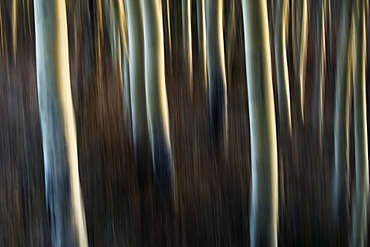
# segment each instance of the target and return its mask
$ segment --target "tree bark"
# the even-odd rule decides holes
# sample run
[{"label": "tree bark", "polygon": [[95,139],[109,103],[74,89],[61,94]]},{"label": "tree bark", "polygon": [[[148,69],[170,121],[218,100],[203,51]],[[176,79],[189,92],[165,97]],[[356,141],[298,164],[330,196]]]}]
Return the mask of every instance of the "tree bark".
[{"label": "tree bark", "polygon": [[324,99],[325,77],[325,67],[326,55],[325,39],[326,33],[325,29],[326,25],[326,19],[327,5],[326,0],[320,0],[317,6],[316,17],[316,51],[315,49],[316,57],[315,75],[314,80],[315,86],[314,90],[313,113],[313,124],[317,135],[319,152],[321,153],[322,149],[323,122],[324,106]]},{"label": "tree bark", "polygon": [[226,84],[225,61],[224,44],[222,22],[223,10],[222,12],[223,2],[220,0],[206,0],[206,39],[207,45],[208,77],[208,89],[209,111],[209,120],[211,135],[217,143],[227,146],[227,135],[228,131],[227,120],[227,88]]},{"label": "tree bark", "polygon": [[149,164],[148,158],[150,154],[149,145],[148,123],[147,114],[147,107],[145,95],[146,95],[145,76],[144,43],[144,32],[142,10],[141,2],[136,0],[126,0],[127,8],[129,47],[130,69],[131,111],[134,156],[136,165],[139,184],[145,183],[148,179],[148,170]]},{"label": "tree bark", "polygon": [[250,246],[277,246],[278,204],[278,185],[277,154],[276,133],[274,99],[272,83],[270,49],[267,7],[266,1],[256,0],[255,1],[243,0],[243,12],[245,43],[246,65],[249,109],[251,154],[252,178],[251,206],[250,217]]},{"label": "tree bark", "polygon": [[352,211],[352,222],[351,245],[353,247],[361,247],[366,246],[367,226],[367,212],[369,192],[369,179],[367,130],[366,99],[365,71],[366,51],[366,13],[366,0],[357,0],[354,15],[354,69],[354,118],[355,140],[355,149],[356,185],[354,201]]},{"label": "tree bark", "polygon": [[206,31],[205,10],[205,0],[197,0],[197,17],[198,37],[199,61],[200,61],[201,67],[202,78],[204,87],[204,91],[207,92],[207,65],[206,44],[206,37],[205,29]]},{"label": "tree bark", "polygon": [[159,1],[147,0],[142,0],[143,9],[144,25],[145,65],[146,95],[146,102],[148,122],[149,132],[153,161],[153,167],[155,186],[167,202],[171,203],[174,202],[174,193],[175,177],[171,143],[170,138],[169,122],[168,105],[165,79],[164,56],[163,26],[161,9]]},{"label": "tree bark", "polygon": [[185,59],[186,69],[187,75],[186,75],[189,85],[189,91],[190,95],[192,95],[193,89],[193,72],[192,51],[192,39],[191,18],[191,0],[182,0],[182,17],[183,35],[184,45],[183,50]]},{"label": "tree bark", "polygon": [[352,41],[353,36],[352,29],[352,7],[351,0],[345,0],[342,11],[342,15],[339,33],[339,45],[336,74],[335,104],[334,115],[334,196],[333,200],[334,206],[334,225],[340,226],[344,226],[348,223],[349,183],[349,120],[351,96],[351,82],[350,77]]},{"label": "tree bark", "polygon": [[276,5],[275,36],[275,56],[276,62],[277,84],[278,92],[279,112],[279,116],[280,124],[282,132],[282,137],[288,136],[287,140],[291,140],[292,134],[291,112],[290,101],[290,96],[289,77],[287,60],[286,49],[286,40],[288,23],[289,13],[289,0],[279,0]]},{"label": "tree bark", "polygon": [[44,157],[45,183],[46,198],[51,222],[52,241],[54,246],[88,246],[83,203],[80,188],[78,165],[76,130],[70,82],[68,40],[65,1],[58,1],[40,0],[34,2],[36,49],[37,82],[40,118],[42,134]]}]

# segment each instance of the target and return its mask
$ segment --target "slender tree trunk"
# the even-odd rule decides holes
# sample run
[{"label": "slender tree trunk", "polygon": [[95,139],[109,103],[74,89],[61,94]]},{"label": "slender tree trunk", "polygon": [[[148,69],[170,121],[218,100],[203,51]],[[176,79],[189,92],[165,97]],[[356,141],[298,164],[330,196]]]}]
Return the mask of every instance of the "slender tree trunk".
[{"label": "slender tree trunk", "polygon": [[52,241],[54,246],[88,246],[85,222],[84,209],[80,187],[78,164],[76,130],[70,83],[68,39],[65,1],[38,0],[34,2],[35,29],[36,39],[36,54],[37,82],[40,118],[43,142],[46,198],[51,222]]},{"label": "slender tree trunk", "polygon": [[19,0],[12,0],[12,11],[11,9],[12,17],[11,21],[12,29],[12,41],[13,57],[14,63],[16,62],[17,48],[17,33],[18,29],[17,16],[17,1]]},{"label": "slender tree trunk", "polygon": [[326,0],[320,0],[317,5],[316,18],[316,51],[315,49],[316,57],[315,75],[314,79],[315,87],[314,91],[313,114],[313,124],[315,127],[315,131],[317,135],[319,152],[321,153],[322,149],[323,122],[324,106],[324,99],[325,77],[325,68],[326,54],[325,39],[326,33],[325,29],[326,25],[326,21],[327,5]]},{"label": "slender tree trunk", "polygon": [[165,17],[164,26],[164,33],[165,41],[166,39],[165,46],[167,43],[168,54],[169,52],[170,57],[172,57],[172,43],[171,28],[171,24],[170,5],[170,0],[163,0],[162,3],[162,4],[164,8],[164,19]]},{"label": "slender tree trunk", "polygon": [[[304,98],[305,78],[306,56],[307,49],[308,17],[308,7],[307,0],[298,0],[296,7],[298,9],[298,19],[295,25],[296,31],[295,35],[292,39],[297,38],[296,43],[297,47],[295,55],[296,57],[294,65],[296,66],[295,69],[296,92],[298,99],[298,118],[300,123],[304,124]],[[294,16],[297,16],[294,8],[293,10]]]},{"label": "slender tree trunk", "polygon": [[227,147],[227,135],[228,131],[227,120],[227,88],[226,83],[225,62],[222,20],[223,11],[222,10],[223,4],[222,0],[207,0],[206,4],[206,32],[208,71],[208,83],[209,117],[209,122],[212,136],[218,144],[222,144]]},{"label": "slender tree trunk", "polygon": [[352,210],[352,222],[351,245],[353,247],[361,247],[366,246],[367,224],[367,211],[369,195],[369,176],[367,140],[367,126],[366,103],[365,67],[366,55],[366,13],[366,0],[357,0],[354,14],[355,18],[354,25],[354,112],[355,146],[356,183],[355,198]]},{"label": "slender tree trunk", "polygon": [[170,138],[169,122],[168,105],[165,79],[164,56],[164,48],[162,15],[159,1],[147,0],[142,0],[144,21],[145,69],[146,91],[146,102],[148,122],[150,140],[152,152],[154,173],[155,186],[167,202],[173,203],[175,195],[174,193],[175,177],[171,143]]},{"label": "slender tree trunk", "polygon": [[289,13],[289,0],[278,0],[276,4],[275,37],[275,56],[276,62],[277,84],[278,91],[279,113],[279,119],[283,137],[288,136],[287,140],[291,140],[292,130],[290,100],[289,76],[288,69],[286,50],[286,40],[288,23]]},{"label": "slender tree trunk", "polygon": [[235,5],[235,0],[230,0],[230,7],[228,17],[227,39],[226,43],[227,47],[227,52],[226,50],[227,58],[227,80],[229,83],[229,88],[230,88],[232,80],[232,68],[234,55],[236,39],[236,34]]},{"label": "slender tree trunk", "polygon": [[207,92],[207,66],[206,45],[206,37],[205,29],[206,31],[205,10],[205,0],[197,0],[197,18],[198,36],[198,40],[199,58],[201,66],[201,70],[203,83],[204,87],[204,91]]},{"label": "slender tree trunk", "polygon": [[96,80],[97,92],[101,91],[101,87],[102,73],[102,69],[101,67],[103,63],[102,62],[103,58],[102,51],[104,37],[103,34],[103,15],[102,4],[102,0],[95,0],[95,38],[95,55],[96,69],[95,67],[96,74],[95,78]]},{"label": "slender tree trunk", "polygon": [[148,123],[147,116],[147,107],[145,95],[146,95],[145,76],[144,43],[144,32],[141,1],[133,0],[126,0],[127,8],[129,46],[130,68],[131,109],[133,141],[135,163],[137,168],[137,172],[139,184],[146,183],[148,179],[148,173],[149,163],[148,158],[150,154],[149,145]]},{"label": "slender tree trunk", "polygon": [[251,151],[252,179],[251,207],[250,222],[250,246],[277,246],[278,204],[278,185],[277,154],[276,133],[274,99],[272,81],[270,50],[269,33],[266,0],[257,0],[253,1],[243,0],[243,12],[245,43],[246,64],[249,107]]},{"label": "slender tree trunk", "polygon": [[351,82],[350,77],[352,41],[353,36],[352,29],[352,5],[351,0],[345,0],[343,7],[338,40],[339,40],[338,60],[337,64],[334,118],[334,196],[333,201],[334,205],[334,225],[339,226],[345,226],[348,222],[349,184],[349,119],[351,96]]},{"label": "slender tree trunk", "polygon": [[182,13],[183,35],[184,45],[183,49],[185,58],[185,62],[187,71],[187,77],[189,85],[189,89],[190,95],[192,95],[193,89],[193,72],[192,51],[192,40],[191,19],[191,0],[182,0]]}]

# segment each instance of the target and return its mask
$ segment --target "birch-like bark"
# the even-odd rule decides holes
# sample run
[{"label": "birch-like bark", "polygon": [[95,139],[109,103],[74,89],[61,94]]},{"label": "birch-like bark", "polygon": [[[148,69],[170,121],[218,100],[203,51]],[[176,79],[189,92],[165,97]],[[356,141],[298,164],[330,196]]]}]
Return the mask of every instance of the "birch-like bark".
[{"label": "birch-like bark", "polygon": [[[298,107],[299,121],[304,124],[304,99],[305,77],[306,60],[307,48],[307,44],[308,22],[308,7],[307,0],[298,0],[297,6],[298,10],[298,23],[296,23],[296,33],[298,40],[296,40],[297,49],[297,53],[295,54],[297,57],[294,64],[296,66],[295,71],[296,91],[298,98]],[[296,15],[296,13],[293,14]]]},{"label": "birch-like bark", "polygon": [[334,119],[334,196],[333,201],[334,205],[334,225],[346,225],[348,219],[349,187],[349,122],[351,95],[351,89],[350,70],[352,61],[351,56],[353,34],[352,31],[352,5],[351,0],[345,0],[343,6],[338,41],[339,39],[339,44],[336,74],[336,79]]},{"label": "birch-like bark", "polygon": [[19,0],[12,0],[12,7],[11,14],[12,20],[11,18],[12,34],[12,42],[13,56],[14,62],[16,62],[17,46],[17,33],[18,29],[17,16],[17,1]]},{"label": "birch-like bark", "polygon": [[367,213],[369,194],[369,176],[368,153],[367,130],[366,99],[365,69],[366,57],[366,8],[366,0],[357,0],[354,15],[354,68],[354,120],[355,142],[356,187],[354,201],[352,208],[352,218],[351,247],[362,247],[367,246],[365,242],[367,234]]},{"label": "birch-like bark", "polygon": [[199,61],[200,59],[202,78],[204,87],[204,91],[207,92],[207,66],[206,45],[206,34],[205,29],[206,31],[205,10],[205,0],[196,0],[197,2],[197,17],[198,37],[198,43]]},{"label": "birch-like bark", "polygon": [[45,190],[51,225],[52,240],[53,246],[88,246],[83,203],[81,193],[78,166],[77,143],[75,121],[70,82],[67,22],[65,1],[38,0],[34,2],[36,50],[37,84],[44,157],[45,183]]},{"label": "birch-like bark", "polygon": [[126,0],[129,45],[130,73],[131,105],[131,111],[133,140],[135,164],[136,164],[139,183],[146,182],[148,173],[148,166],[149,164],[147,159],[150,155],[149,144],[146,98],[145,73],[144,46],[144,31],[141,1],[133,0]]},{"label": "birch-like bark", "polygon": [[288,139],[291,140],[292,134],[291,111],[290,100],[290,96],[289,77],[287,60],[286,47],[286,41],[288,24],[289,14],[289,0],[278,0],[276,4],[275,25],[275,39],[274,37],[275,47],[276,70],[277,78],[278,99],[279,109],[279,117],[281,129],[283,131],[282,136],[288,136]]},{"label": "birch-like bark", "polygon": [[228,133],[227,116],[227,90],[226,79],[225,64],[224,41],[222,22],[223,14],[223,0],[206,0],[206,39],[207,45],[208,77],[208,90],[209,112],[209,123],[212,137],[214,137],[217,143],[222,143],[227,146]]},{"label": "birch-like bark", "polygon": [[313,113],[313,123],[316,130],[319,148],[321,154],[322,146],[323,124],[324,104],[325,72],[326,50],[325,44],[326,30],[325,32],[326,23],[326,19],[327,5],[326,0],[320,0],[320,2],[317,6],[316,17],[316,51],[315,49],[316,57],[315,75],[314,80],[315,86],[314,90]]},{"label": "birch-like bark", "polygon": [[186,69],[188,78],[189,88],[190,95],[192,95],[193,89],[193,72],[192,51],[192,40],[191,19],[191,0],[182,0],[182,15],[183,35],[184,45],[183,49],[185,58]]},{"label": "birch-like bark", "polygon": [[232,68],[234,55],[236,38],[236,34],[235,5],[235,0],[230,0],[230,7],[228,17],[227,39],[226,44],[227,48],[226,52],[227,56],[227,80],[229,83],[229,88],[230,88],[232,80]]},{"label": "birch-like bark", "polygon": [[268,21],[266,0],[242,0],[243,11],[245,47],[247,79],[249,110],[251,155],[252,177],[251,207],[250,216],[250,246],[277,246],[278,206],[278,184],[276,132],[274,99],[272,81],[270,49]]},{"label": "birch-like bark", "polygon": [[146,102],[148,123],[152,154],[155,185],[165,198],[173,202],[174,198],[174,187],[175,183],[174,168],[170,138],[169,121],[168,105],[166,89],[164,61],[164,51],[163,28],[162,14],[159,1],[147,0],[142,0],[144,23],[145,69],[146,91]]},{"label": "birch-like bark", "polygon": [[165,44],[167,44],[167,46],[170,57],[172,56],[172,43],[171,28],[171,24],[170,5],[170,0],[162,0],[162,4],[164,8],[164,16],[165,20],[164,23],[164,35],[166,40]]}]

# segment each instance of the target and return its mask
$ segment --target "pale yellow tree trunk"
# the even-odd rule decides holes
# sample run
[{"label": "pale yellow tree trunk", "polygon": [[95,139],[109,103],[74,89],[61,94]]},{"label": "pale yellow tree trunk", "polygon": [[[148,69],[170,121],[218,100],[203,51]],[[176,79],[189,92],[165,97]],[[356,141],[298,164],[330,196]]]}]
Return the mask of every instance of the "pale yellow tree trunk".
[{"label": "pale yellow tree trunk", "polygon": [[199,59],[201,67],[202,78],[204,87],[204,91],[207,92],[207,66],[206,45],[206,34],[205,29],[206,31],[205,10],[205,0],[196,0],[197,2],[197,17],[198,37],[198,45]]},{"label": "pale yellow tree trunk", "polygon": [[17,33],[18,29],[17,16],[17,1],[19,0],[12,0],[11,18],[12,34],[12,45],[13,52],[12,50],[13,55],[14,63],[16,62],[17,46]]},{"label": "pale yellow tree trunk", "polygon": [[144,23],[145,69],[146,95],[146,102],[148,122],[149,132],[153,161],[153,165],[155,185],[166,199],[173,201],[174,197],[175,174],[172,154],[172,150],[170,138],[168,106],[166,87],[164,61],[164,52],[163,25],[161,7],[159,0],[142,0]]},{"label": "pale yellow tree trunk", "polygon": [[185,60],[187,76],[187,81],[190,95],[192,95],[193,89],[193,71],[192,50],[192,39],[191,18],[191,5],[192,1],[190,0],[182,0],[182,17],[183,37],[184,45],[183,49]]},{"label": "pale yellow tree trunk", "polygon": [[208,99],[209,105],[208,109],[209,113],[209,123],[212,136],[217,143],[227,147],[228,135],[228,129],[227,98],[227,90],[226,79],[225,64],[224,41],[222,21],[223,19],[223,4],[222,0],[206,0],[206,32],[208,71]]},{"label": "pale yellow tree trunk", "polygon": [[46,197],[51,224],[52,242],[54,246],[88,246],[84,210],[80,188],[78,165],[77,143],[75,122],[70,83],[68,38],[65,1],[38,0],[34,2],[36,50],[37,83],[39,106],[39,110],[42,134],[44,157],[45,185]]},{"label": "pale yellow tree trunk", "polygon": [[365,242],[367,234],[367,213],[369,194],[369,176],[368,153],[367,130],[366,99],[365,71],[366,51],[366,9],[366,0],[357,0],[355,9],[354,32],[354,115],[355,143],[356,188],[352,212],[352,218],[351,247],[362,247],[367,246]]},{"label": "pale yellow tree trunk", "polygon": [[278,0],[276,4],[275,37],[274,36],[275,46],[276,74],[277,74],[278,101],[279,107],[279,119],[283,137],[287,136],[287,140],[291,140],[292,132],[291,114],[290,99],[290,94],[289,77],[287,60],[286,49],[286,40],[288,24],[289,12],[289,0]]},{"label": "pale yellow tree trunk", "polygon": [[274,100],[272,81],[269,32],[266,0],[242,0],[243,11],[246,64],[249,108],[250,130],[251,159],[252,173],[252,185],[250,213],[250,246],[277,246],[278,206],[278,183],[276,130]]}]

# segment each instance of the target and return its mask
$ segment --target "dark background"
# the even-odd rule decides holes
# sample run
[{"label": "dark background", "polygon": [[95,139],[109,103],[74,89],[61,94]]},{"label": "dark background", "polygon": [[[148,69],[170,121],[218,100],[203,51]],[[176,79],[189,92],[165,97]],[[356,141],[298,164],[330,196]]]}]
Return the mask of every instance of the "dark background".
[{"label": "dark background", "polygon": [[[171,1],[172,54],[170,55],[166,42],[166,79],[171,133],[178,192],[178,213],[173,225],[168,226],[169,216],[159,209],[153,191],[149,190],[146,204],[140,203],[128,133],[123,114],[122,88],[111,61],[108,35],[105,30],[102,45],[102,62],[96,65],[94,54],[94,1],[77,1],[67,0],[71,82],[77,130],[79,167],[89,241],[89,246],[140,246],[145,235],[147,246],[162,246],[175,234],[178,246],[249,246],[249,201],[251,177],[250,170],[249,126],[241,4],[237,4],[236,42],[233,59],[232,80],[227,82],[228,88],[229,133],[230,141],[227,155],[217,151],[209,139],[207,120],[207,97],[202,86],[198,56],[195,2],[193,0],[193,19],[194,96],[191,102],[188,95],[181,36],[181,5],[176,1]],[[0,0],[2,19],[0,61],[0,246],[50,246],[50,228],[45,205],[42,144],[37,99],[33,18],[32,3],[29,17],[23,0],[18,2],[18,46],[15,54],[11,40],[10,10],[11,0]],[[341,6],[332,1],[332,38],[327,46],[333,51],[327,58],[325,89],[325,107],[323,156],[317,155],[311,117],[313,95],[315,55],[315,5],[319,1],[313,0],[310,5],[305,94],[305,109],[306,123],[304,127],[296,125],[296,106],[294,92],[293,75],[290,71],[291,99],[293,118],[293,164],[279,164],[279,246],[347,246],[349,233],[334,235],[331,223],[331,216],[333,172],[333,120],[337,34]],[[352,189],[355,181],[354,172],[353,122],[351,117],[351,180]],[[288,43],[289,68],[292,72],[291,50]],[[367,63],[367,86],[370,71]],[[229,5],[226,0],[225,14]],[[102,70],[99,75],[94,68]],[[279,149],[279,155],[286,151]],[[276,81],[274,74],[274,89]]]}]

